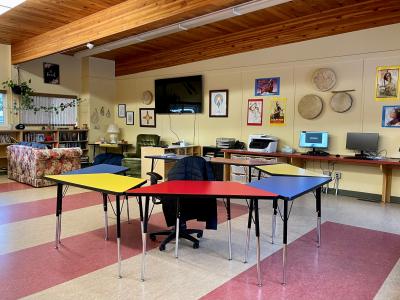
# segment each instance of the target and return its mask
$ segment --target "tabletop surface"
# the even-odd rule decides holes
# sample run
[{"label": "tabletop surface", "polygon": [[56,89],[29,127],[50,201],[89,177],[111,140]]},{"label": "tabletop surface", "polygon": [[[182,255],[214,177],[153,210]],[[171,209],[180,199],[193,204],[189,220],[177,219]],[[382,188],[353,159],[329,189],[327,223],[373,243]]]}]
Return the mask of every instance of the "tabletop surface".
[{"label": "tabletop surface", "polygon": [[168,181],[158,184],[139,188],[127,191],[127,194],[133,195],[150,196],[190,196],[213,197],[244,198],[274,199],[279,196],[266,190],[262,190],[236,182],[218,181],[203,181],[181,180],[177,180],[175,181]]},{"label": "tabletop surface", "polygon": [[285,163],[279,163],[279,164],[260,166],[256,168],[271,175],[287,176],[291,176],[322,177],[329,177],[329,176],[321,174],[314,172]]},{"label": "tabletop surface", "polygon": [[145,183],[146,183],[146,179],[129,177],[120,175],[105,173],[98,173],[96,174],[82,174],[60,175],[48,175],[44,178],[51,180],[61,183],[65,184],[72,185],[84,188],[108,193],[112,193],[121,194],[125,192],[130,189],[140,186]]},{"label": "tabletop surface", "polygon": [[129,170],[129,168],[125,167],[107,164],[97,164],[99,165],[94,165],[86,168],[78,169],[63,173],[62,175],[83,174],[107,173],[116,174],[125,172]]},{"label": "tabletop surface", "polygon": [[249,186],[271,192],[279,195],[282,199],[293,200],[300,196],[313,190],[331,181],[331,177],[311,177],[289,176],[271,176],[273,177],[266,178],[246,184]]},{"label": "tabletop surface", "polygon": [[[271,160],[245,159],[235,159],[231,158],[213,157],[203,157],[205,160],[215,164],[237,165],[238,166],[254,166],[267,165],[276,164],[275,160]],[[179,160],[189,156],[190,155],[176,155],[167,154],[163,155],[153,155],[145,156],[145,158],[155,159],[170,160]]]}]

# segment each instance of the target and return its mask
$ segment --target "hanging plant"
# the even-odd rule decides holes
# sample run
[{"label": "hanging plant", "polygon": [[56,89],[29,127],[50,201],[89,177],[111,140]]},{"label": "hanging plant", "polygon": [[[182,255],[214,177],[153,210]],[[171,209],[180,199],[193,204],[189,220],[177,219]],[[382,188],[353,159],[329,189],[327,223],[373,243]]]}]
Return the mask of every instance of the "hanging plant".
[{"label": "hanging plant", "polygon": [[19,84],[16,83],[11,80],[2,83],[4,88],[8,87],[12,90],[15,95],[20,95],[20,102],[18,107],[14,102],[14,110],[18,111],[19,110],[33,110],[35,114],[40,111],[50,112],[54,111],[57,115],[61,111],[62,113],[66,108],[78,106],[82,102],[81,98],[72,99],[69,103],[61,103],[60,105],[42,106],[38,106],[34,104],[34,100],[33,98],[34,94],[34,90],[30,87],[31,79],[27,82],[23,82]]}]

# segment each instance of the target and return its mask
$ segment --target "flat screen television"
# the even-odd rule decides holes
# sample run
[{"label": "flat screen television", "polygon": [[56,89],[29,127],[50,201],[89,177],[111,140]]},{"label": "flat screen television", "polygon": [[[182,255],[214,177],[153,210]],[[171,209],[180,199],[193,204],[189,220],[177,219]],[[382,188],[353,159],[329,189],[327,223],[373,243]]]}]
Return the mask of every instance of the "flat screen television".
[{"label": "flat screen television", "polygon": [[155,80],[155,112],[159,114],[188,113],[202,113],[203,93],[202,75],[198,75],[196,76],[192,76],[173,78],[161,79]]}]

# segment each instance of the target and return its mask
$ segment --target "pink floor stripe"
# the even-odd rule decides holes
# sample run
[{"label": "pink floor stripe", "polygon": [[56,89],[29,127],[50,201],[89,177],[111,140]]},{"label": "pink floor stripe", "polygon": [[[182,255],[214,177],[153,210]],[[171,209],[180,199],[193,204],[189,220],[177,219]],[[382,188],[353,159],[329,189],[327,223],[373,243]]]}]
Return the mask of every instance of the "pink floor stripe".
[{"label": "pink floor stripe", "polygon": [[[100,229],[63,239],[60,250],[55,250],[52,242],[4,255],[0,255],[0,299],[14,299],[29,295],[73,279],[108,266],[117,262],[116,253],[115,226],[110,226],[110,241],[104,241],[104,229]],[[141,253],[141,245],[140,222],[136,219],[130,224],[122,223],[122,232],[121,251],[123,260]],[[149,231],[159,230],[165,223],[164,217],[160,212],[151,216]],[[247,210],[246,206],[232,204],[231,209],[233,218],[245,214]],[[219,222],[224,222],[226,218],[226,210],[221,203],[218,208]],[[148,240],[148,249],[158,248],[159,243]],[[116,276],[109,280],[118,280]],[[189,227],[194,227],[192,222]],[[121,269],[124,270],[124,264]]]},{"label": "pink floor stripe", "polygon": [[[50,199],[39,200],[35,201],[4,206],[0,206],[0,225],[43,216],[54,214],[56,206],[56,198],[48,198]],[[72,195],[67,195],[63,200],[63,212],[82,208],[100,204],[103,202],[101,193],[96,192],[86,192]],[[114,196],[110,199],[114,200]]]},{"label": "pink floor stripe", "polygon": [[18,190],[33,189],[34,187],[29,185],[17,182],[7,182],[5,183],[0,183],[0,193],[14,191]]},{"label": "pink floor stripe", "polygon": [[287,286],[281,285],[282,275],[282,249],[262,261],[263,279],[263,285],[260,289],[256,284],[257,280],[255,265],[203,297],[202,300],[211,299],[321,299],[327,300],[332,299],[373,299],[386,278],[400,257],[400,235],[365,229],[329,222],[322,224],[322,245],[320,249],[315,247],[315,230],[311,231],[290,244],[288,248],[288,265]]}]

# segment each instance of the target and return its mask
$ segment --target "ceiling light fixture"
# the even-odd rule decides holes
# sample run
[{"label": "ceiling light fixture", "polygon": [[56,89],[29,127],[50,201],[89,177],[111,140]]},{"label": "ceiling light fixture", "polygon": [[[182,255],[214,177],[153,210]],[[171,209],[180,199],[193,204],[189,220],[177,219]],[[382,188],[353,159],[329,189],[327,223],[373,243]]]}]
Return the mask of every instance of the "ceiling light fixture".
[{"label": "ceiling light fixture", "polygon": [[187,30],[208,24],[259,10],[285,3],[292,0],[255,0],[246,3],[214,12],[178,23],[163,27],[133,36],[128,37],[117,41],[98,46],[94,49],[83,50],[74,54],[74,56],[79,58],[97,54],[119,48],[135,44],[185,30]]}]

